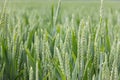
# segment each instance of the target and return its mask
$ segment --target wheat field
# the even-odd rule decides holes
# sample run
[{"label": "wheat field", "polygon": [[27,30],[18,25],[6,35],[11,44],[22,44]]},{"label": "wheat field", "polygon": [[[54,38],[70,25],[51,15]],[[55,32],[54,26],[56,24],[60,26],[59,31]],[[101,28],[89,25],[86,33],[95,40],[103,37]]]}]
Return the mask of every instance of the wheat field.
[{"label": "wheat field", "polygon": [[120,9],[119,2],[99,1],[92,2],[76,1],[55,1],[49,2],[45,1],[31,2],[11,2],[7,0],[4,2],[0,3],[0,80],[120,80],[120,64],[119,60],[120,56]]}]

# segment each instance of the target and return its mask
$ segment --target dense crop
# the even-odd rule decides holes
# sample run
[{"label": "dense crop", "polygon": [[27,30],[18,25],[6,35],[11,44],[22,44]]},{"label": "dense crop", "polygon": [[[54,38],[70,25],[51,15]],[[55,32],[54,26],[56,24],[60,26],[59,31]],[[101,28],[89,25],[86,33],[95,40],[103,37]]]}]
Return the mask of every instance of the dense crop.
[{"label": "dense crop", "polygon": [[72,7],[71,3],[68,4],[64,2],[63,5],[59,0],[58,5],[50,4],[52,8],[48,7],[42,7],[43,9],[28,6],[24,7],[19,7],[15,9],[9,7],[9,9],[5,4],[0,14],[1,18],[0,19],[0,80],[120,80],[120,63],[119,61],[120,55],[120,12],[119,8],[104,7],[101,0],[101,6],[94,5],[90,5],[90,3],[85,3],[88,5],[84,6],[80,3],[83,6],[78,7],[78,4],[76,7]]}]

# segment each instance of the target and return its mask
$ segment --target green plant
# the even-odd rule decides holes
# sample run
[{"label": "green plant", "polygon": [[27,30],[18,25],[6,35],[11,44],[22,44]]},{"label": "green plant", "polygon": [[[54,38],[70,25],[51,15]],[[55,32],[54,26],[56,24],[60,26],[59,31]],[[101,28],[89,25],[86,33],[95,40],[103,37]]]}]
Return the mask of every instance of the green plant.
[{"label": "green plant", "polygon": [[58,4],[55,2],[51,4],[46,2],[39,2],[41,5],[35,2],[33,3],[28,2],[28,5],[25,6],[25,3],[17,3],[16,8],[13,8],[13,3],[8,3],[12,5],[6,5],[5,1],[4,6],[0,14],[1,18],[0,19],[0,80],[58,80],[120,80],[120,64],[119,60],[120,56],[120,36],[119,31],[120,33],[119,19],[120,13],[119,9],[114,6],[116,5],[120,5],[116,3],[112,4],[104,1],[104,10],[103,7],[103,0],[101,0],[100,12],[99,7],[97,2],[90,3],[80,2],[67,2],[63,1],[59,0]]}]

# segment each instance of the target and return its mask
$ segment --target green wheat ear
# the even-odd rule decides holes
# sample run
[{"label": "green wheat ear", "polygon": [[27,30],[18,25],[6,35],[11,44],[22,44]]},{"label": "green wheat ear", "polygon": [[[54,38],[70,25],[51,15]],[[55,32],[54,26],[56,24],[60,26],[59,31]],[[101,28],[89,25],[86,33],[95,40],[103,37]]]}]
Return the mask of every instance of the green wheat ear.
[{"label": "green wheat ear", "polygon": [[7,0],[4,0],[4,3],[3,8],[1,14],[0,20],[0,24],[2,24],[4,20],[4,16],[6,8]]},{"label": "green wheat ear", "polygon": [[38,65],[38,61],[36,61],[36,80],[39,80],[39,72]]},{"label": "green wheat ear", "polygon": [[34,68],[30,67],[29,74],[29,80],[33,80],[33,69]]}]

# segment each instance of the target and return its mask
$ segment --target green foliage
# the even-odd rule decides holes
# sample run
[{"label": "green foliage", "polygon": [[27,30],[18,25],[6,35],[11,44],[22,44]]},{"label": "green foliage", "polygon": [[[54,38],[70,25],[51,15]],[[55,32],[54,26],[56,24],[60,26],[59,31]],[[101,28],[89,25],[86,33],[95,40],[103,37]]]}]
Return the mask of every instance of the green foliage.
[{"label": "green foliage", "polygon": [[39,6],[41,7],[35,6],[35,3],[26,5],[26,6],[22,3],[20,3],[22,7],[20,5],[16,5],[16,8],[13,8],[12,3],[9,3],[10,5],[6,5],[9,4],[5,2],[5,3],[0,13],[0,80],[120,80],[120,64],[119,60],[120,56],[120,33],[119,35],[120,29],[120,11],[118,8],[114,7],[109,3],[105,3],[101,1],[101,5],[99,6],[95,3],[76,3],[66,2],[59,0],[57,4],[53,2],[51,4],[45,3]]}]

